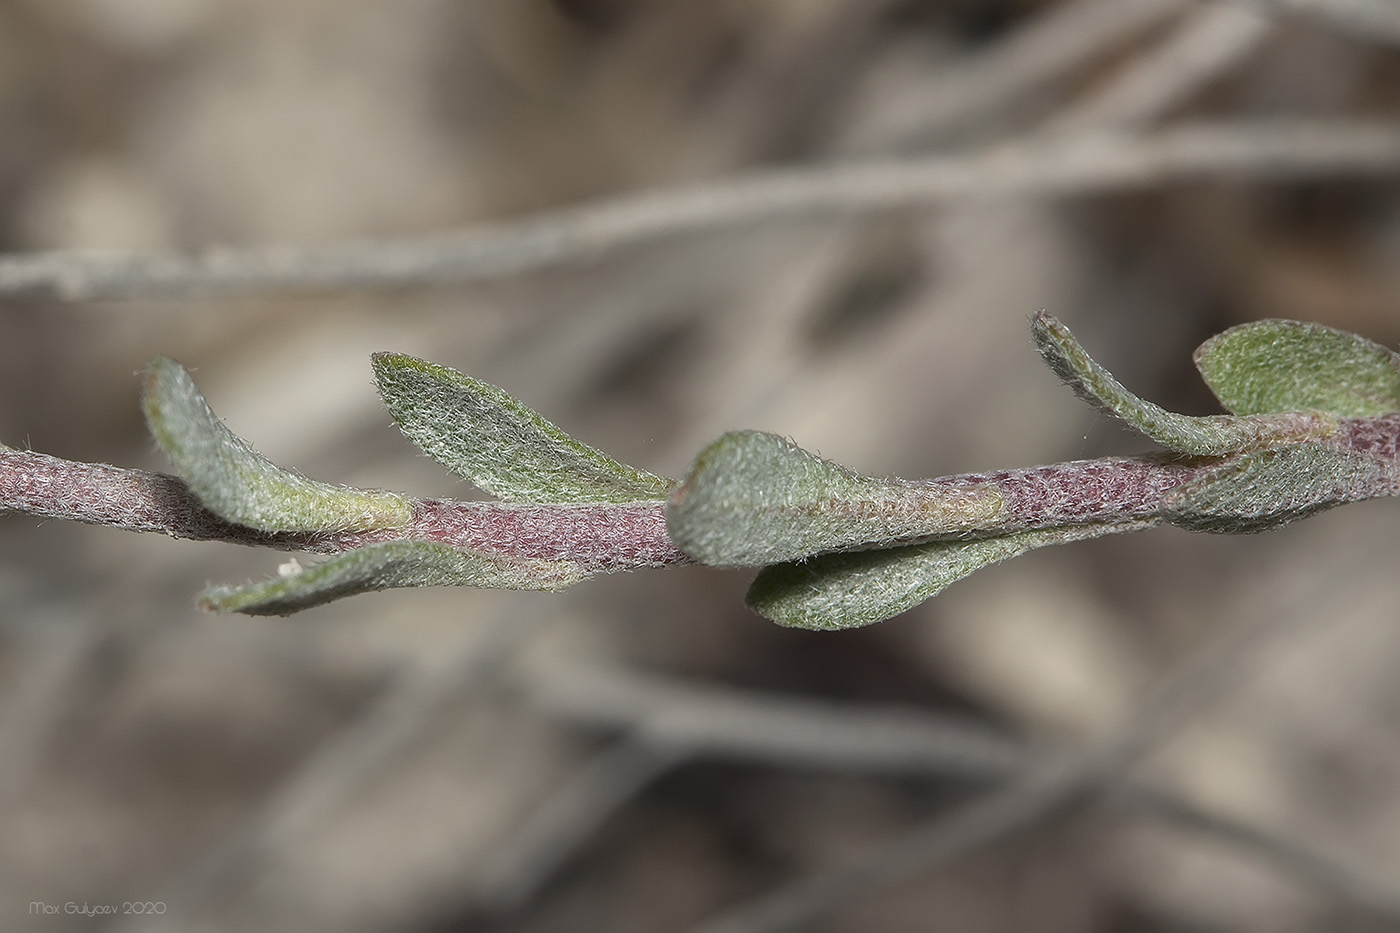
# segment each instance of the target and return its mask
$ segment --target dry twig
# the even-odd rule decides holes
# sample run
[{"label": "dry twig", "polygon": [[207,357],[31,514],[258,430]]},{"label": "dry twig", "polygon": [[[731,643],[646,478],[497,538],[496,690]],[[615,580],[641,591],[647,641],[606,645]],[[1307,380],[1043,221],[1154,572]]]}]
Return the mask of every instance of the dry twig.
[{"label": "dry twig", "polygon": [[1100,133],[1051,141],[1041,139],[988,152],[804,169],[773,170],[675,190],[622,196],[601,203],[414,240],[369,241],[314,248],[218,249],[196,258],[182,255],[122,256],[65,252],[0,257],[0,295],[80,301],[142,297],[179,298],[439,286],[506,276],[582,260],[659,238],[746,224],[912,208],[948,202],[1019,197],[1045,198],[1122,190],[1188,180],[1229,177],[1269,180],[1394,173],[1400,166],[1400,132],[1388,124],[1354,120],[1300,121],[1187,125],[1145,134]]}]

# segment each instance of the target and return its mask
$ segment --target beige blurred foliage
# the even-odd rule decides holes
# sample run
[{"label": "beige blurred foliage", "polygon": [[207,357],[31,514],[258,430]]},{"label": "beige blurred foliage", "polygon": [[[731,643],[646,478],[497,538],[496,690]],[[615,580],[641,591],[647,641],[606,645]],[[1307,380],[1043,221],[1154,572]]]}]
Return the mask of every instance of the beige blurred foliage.
[{"label": "beige blurred foliage", "polygon": [[[97,920],[34,914],[32,904],[164,902],[166,917],[123,917],[123,929],[660,931],[686,929],[802,876],[849,860],[977,793],[986,780],[692,753],[645,740],[647,709],[580,690],[573,715],[539,699],[538,663],[631,668],[686,683],[978,719],[1039,745],[1082,748],[1128,723],[1160,678],[1240,621],[1271,630],[1208,679],[1191,720],[1133,772],[1204,805],[1323,846],[1383,879],[1400,878],[1399,581],[1393,571],[1395,503],[1356,505],[1264,537],[1213,539],[1172,530],[1078,544],[984,571],[906,616],[867,630],[831,635],[779,630],[743,609],[744,574],[689,568],[594,580],[557,596],[430,589],[359,597],[276,622],[199,616],[191,597],[205,582],[270,574],[279,556],[3,516],[0,537],[0,929],[91,929]],[[417,234],[764,167],[907,153],[957,152],[1089,126],[1165,126],[1191,117],[1400,116],[1398,46],[1315,13],[1323,4],[1128,0],[732,0],[479,0],[15,0],[0,7],[0,235],[4,249],[198,250],[215,245],[310,244]],[[0,298],[0,441],[75,459],[164,469],[139,420],[136,373],[157,353],[189,365],[217,412],[273,459],[324,480],[474,496],[401,439],[372,391],[367,354],[387,348],[431,358],[502,386],[566,429],[625,461],[677,476],[698,448],[726,428],[770,429],[866,472],[928,476],[1141,450],[1057,387],[1029,345],[1027,315],[1048,307],[1133,389],[1172,408],[1212,410],[1188,360],[1193,346],[1226,326],[1268,315],[1314,320],[1400,343],[1400,180],[1378,176],[1282,183],[1233,178],[1061,199],[1025,198],[685,235],[540,272],[467,286],[299,297],[51,303]],[[1375,913],[1264,859],[1126,807],[1055,819],[843,905],[823,930],[1389,929]]]}]

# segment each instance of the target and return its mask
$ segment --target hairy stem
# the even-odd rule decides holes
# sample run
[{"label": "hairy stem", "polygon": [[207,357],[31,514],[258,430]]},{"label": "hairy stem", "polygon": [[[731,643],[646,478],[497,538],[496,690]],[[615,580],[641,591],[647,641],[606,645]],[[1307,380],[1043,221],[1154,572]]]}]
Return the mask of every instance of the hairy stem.
[{"label": "hairy stem", "polygon": [[225,521],[204,508],[182,480],[170,475],[107,465],[71,461],[35,452],[0,448],[0,510],[23,512],[45,518],[55,518],[142,532],[160,532],[174,537],[197,540],[221,540],[240,544],[315,551],[340,551],[334,542],[305,535],[261,532]]},{"label": "hairy stem", "polygon": [[429,541],[525,559],[576,561],[591,573],[688,562],[665,534],[664,505],[661,501],[602,505],[529,505],[423,499],[413,500],[413,520],[405,527],[361,532],[262,532],[223,520],[203,507],[183,480],[166,474],[65,460],[36,452],[0,449],[0,509],[193,540],[220,540],[238,544],[325,553],[341,553],[371,544],[397,540]]},{"label": "hairy stem", "polygon": [[[592,573],[689,562],[667,533],[665,502],[533,504],[414,499],[412,521],[400,528],[337,532],[260,532],[222,519],[203,507],[183,480],[166,474],[66,460],[30,451],[0,449],[0,509],[174,537],[335,554],[373,543],[400,540],[428,541],[526,559],[576,561]],[[1178,458],[1150,455],[1098,459],[905,483],[902,496],[844,503],[844,508],[867,512],[880,524],[912,525],[935,504],[985,491],[997,494],[1001,514],[978,526],[954,532],[975,535],[1076,524],[1167,517],[1169,497],[1193,482],[1228,467],[1241,458]],[[1392,463],[1400,461],[1400,416],[1345,420],[1329,445]],[[1349,499],[1395,494],[1400,490],[1400,476],[1369,488],[1350,491]]]}]

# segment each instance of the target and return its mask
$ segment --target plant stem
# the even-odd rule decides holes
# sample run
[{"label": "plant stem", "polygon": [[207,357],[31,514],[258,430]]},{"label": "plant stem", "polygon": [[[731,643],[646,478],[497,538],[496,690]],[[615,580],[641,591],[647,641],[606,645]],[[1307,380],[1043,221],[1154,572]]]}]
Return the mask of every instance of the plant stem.
[{"label": "plant stem", "polygon": [[424,499],[413,501],[414,520],[403,528],[357,532],[260,532],[224,520],[203,507],[182,479],[166,474],[66,460],[39,453],[0,448],[0,510],[107,526],[135,532],[159,532],[178,538],[225,541],[244,545],[339,554],[368,544],[397,540],[432,541],[521,558],[574,560],[590,571],[608,571],[688,562],[665,534],[664,501],[598,505],[528,505]]},{"label": "plant stem", "polygon": [[[204,507],[181,479],[165,474],[61,459],[40,453],[0,448],[0,509],[142,532],[160,532],[173,537],[323,553],[341,553],[373,543],[399,540],[430,541],[518,558],[576,561],[590,573],[691,562],[666,533],[666,502],[657,500],[615,504],[531,504],[414,499],[412,521],[404,527],[354,532],[260,532],[222,519]],[[971,536],[1085,523],[1167,517],[1166,499],[1185,485],[1229,465],[1235,458],[1173,458],[1161,454],[1065,462],[1046,466],[947,477],[907,484],[907,493],[879,506],[907,525],[938,502],[981,490],[996,491],[1006,504],[999,519],[970,531]],[[1400,463],[1400,414],[1381,417],[1344,420],[1327,444],[1388,463]],[[1349,490],[1338,501],[1400,494],[1400,471],[1387,471],[1370,488]]]}]

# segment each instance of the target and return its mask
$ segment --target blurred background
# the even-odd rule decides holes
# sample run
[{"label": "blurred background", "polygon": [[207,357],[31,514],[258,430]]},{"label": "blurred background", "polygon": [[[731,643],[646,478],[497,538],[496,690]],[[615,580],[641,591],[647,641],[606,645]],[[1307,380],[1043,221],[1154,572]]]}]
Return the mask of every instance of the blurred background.
[{"label": "blurred background", "polygon": [[[793,894],[795,928],[840,931],[1400,930],[1400,641],[1393,502],[1340,509],[1264,537],[1216,538],[1169,529],[1054,548],[979,573],[908,614],[869,629],[827,634],[778,629],[743,608],[749,573],[683,568],[598,578],[556,595],[437,589],[364,595],[282,621],[203,616],[191,604],[203,584],[269,575],[281,555],[5,515],[0,525],[0,926],[6,929],[537,931],[781,930],[752,907]],[[1400,42],[1316,4],[1170,0],[479,0],[10,0],[0,5],[0,246],[6,251],[102,249],[137,253],[414,236],[757,170],[985,151],[1093,129],[1151,132],[1184,123],[1346,117],[1392,125],[1400,113]],[[1216,411],[1189,362],[1193,347],[1225,327],[1266,316],[1310,320],[1400,344],[1400,184],[1386,172],[1259,178],[1247,170],[1111,190],[950,201],[672,236],[527,273],[460,285],[88,301],[0,298],[0,441],[72,459],[167,470],[140,421],[137,372],[158,353],[190,366],[217,413],[273,460],[324,480],[464,497],[476,495],[401,439],[373,392],[367,354],[383,348],[424,356],[502,386],[570,432],[624,461],[675,476],[722,430],[765,428],[865,472],[921,477],[1140,451],[1147,446],[1086,409],[1041,366],[1028,339],[1027,316],[1047,307],[1132,389],[1177,411]],[[1047,760],[1122,736],[1173,678],[1192,703],[1184,722],[1100,789],[949,853],[899,848]],[[1373,886],[1147,804],[1122,789],[1131,781],[1379,879]],[[88,918],[32,906],[161,903],[162,917]],[[869,859],[897,868],[854,880],[839,869]]]}]

